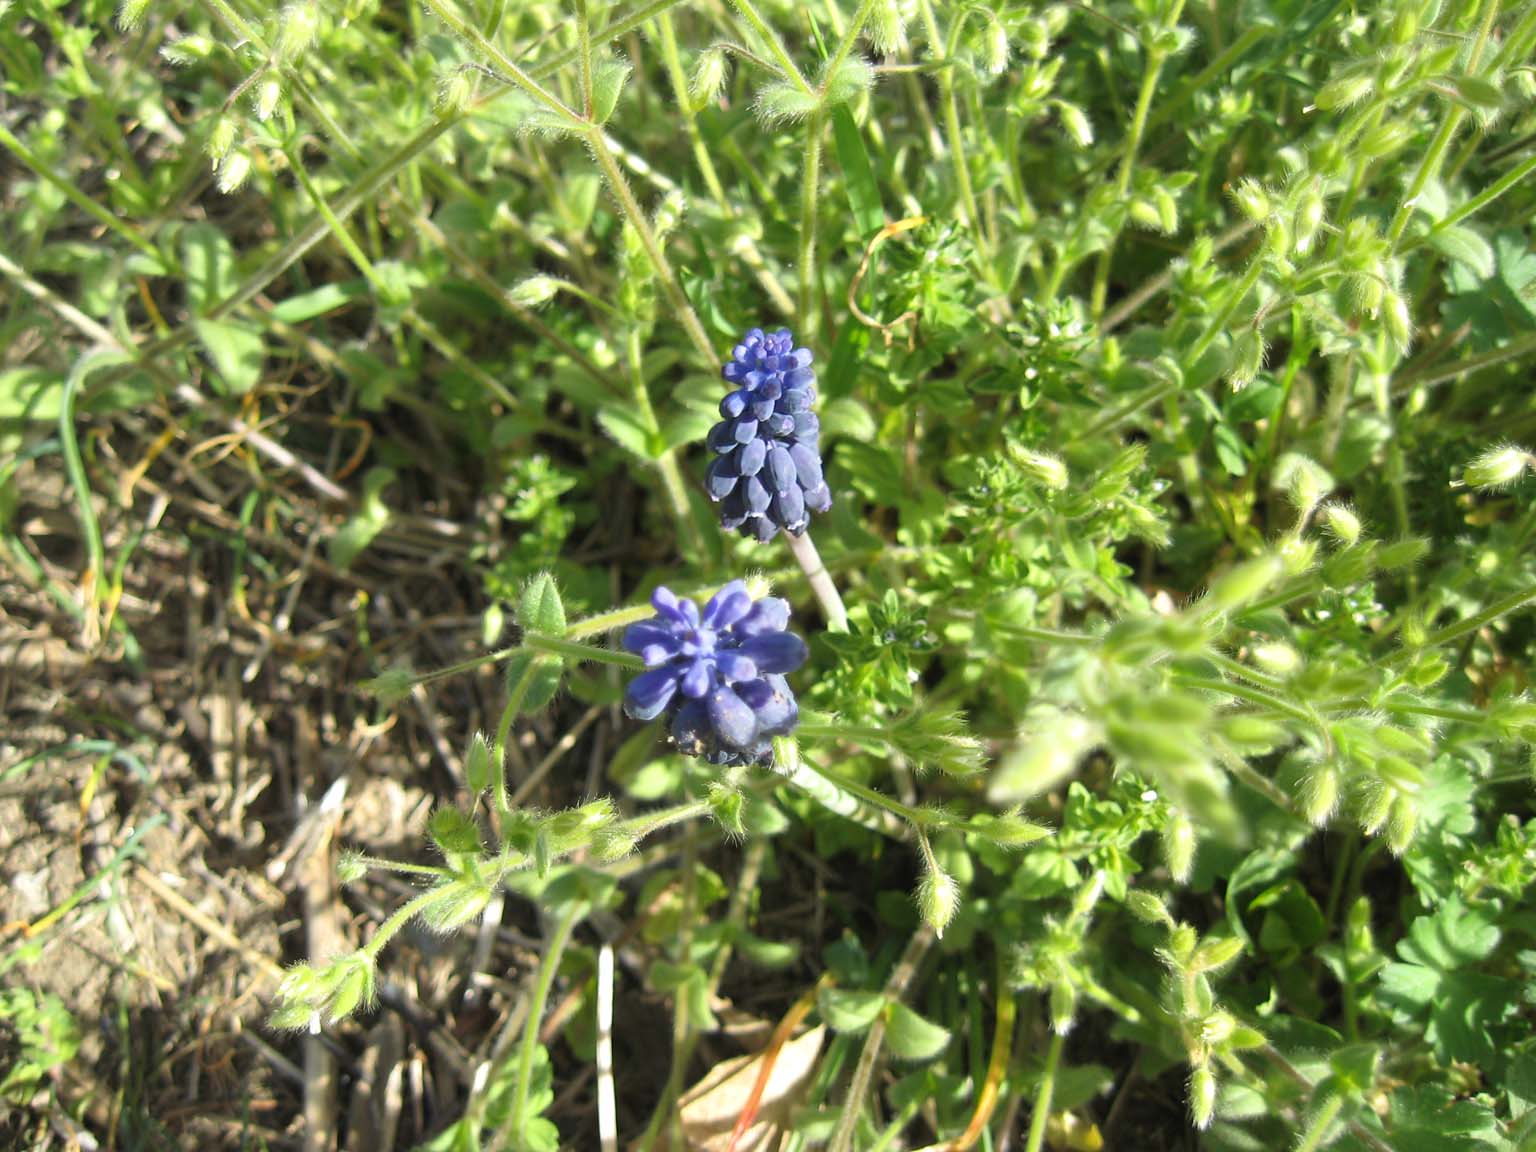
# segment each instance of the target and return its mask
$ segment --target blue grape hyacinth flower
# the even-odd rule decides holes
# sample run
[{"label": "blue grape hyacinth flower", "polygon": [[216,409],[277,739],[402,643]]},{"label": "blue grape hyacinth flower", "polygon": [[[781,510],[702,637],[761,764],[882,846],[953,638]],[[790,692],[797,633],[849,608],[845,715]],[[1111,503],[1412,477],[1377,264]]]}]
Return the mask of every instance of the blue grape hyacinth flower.
[{"label": "blue grape hyacinth flower", "polygon": [[712,500],[721,504],[722,526],[767,542],[780,527],[796,537],[808,528],[811,513],[827,512],[832,497],[824,478],[819,445],[819,421],[813,410],[816,394],[811,350],[794,346],[793,335],[785,328],[768,335],[756,327],[746,333],[721,371],[724,379],[735,387],[720,403],[721,420],[709,433],[706,444],[717,454],[706,473],[706,487]]},{"label": "blue grape hyacinth flower", "polygon": [[799,721],[798,704],[784,676],[800,667],[809,655],[802,638],[786,631],[790,606],[780,597],[753,599],[744,581],[736,580],[722,587],[703,609],[659,586],[650,599],[657,615],[628,627],[621,642],[624,649],[641,657],[647,667],[626,688],[624,706],[629,717],[644,721],[670,714],[672,740],[680,752],[720,765],[768,764],[772,758],[772,738],[790,733]]}]

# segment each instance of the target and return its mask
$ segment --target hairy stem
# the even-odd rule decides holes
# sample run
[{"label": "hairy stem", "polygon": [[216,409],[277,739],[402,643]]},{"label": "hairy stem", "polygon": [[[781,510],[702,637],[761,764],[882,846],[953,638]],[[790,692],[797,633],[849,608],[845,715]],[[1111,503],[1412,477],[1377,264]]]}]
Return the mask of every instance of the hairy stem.
[{"label": "hairy stem", "polygon": [[848,619],[846,609],[835,584],[821,559],[810,534],[808,530],[798,536],[784,533],[790,549],[805,575],[812,591],[822,608],[829,630],[840,632],[848,632]]}]

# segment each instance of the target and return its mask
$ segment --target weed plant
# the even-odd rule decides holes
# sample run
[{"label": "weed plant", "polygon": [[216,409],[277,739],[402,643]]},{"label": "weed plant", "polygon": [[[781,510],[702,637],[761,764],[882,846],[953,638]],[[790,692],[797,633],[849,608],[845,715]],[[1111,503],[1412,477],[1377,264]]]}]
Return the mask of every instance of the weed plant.
[{"label": "weed plant", "polygon": [[[1511,1150],[1536,1147],[1532,780],[1536,458],[1536,195],[1536,5],[1498,0],[1112,0],[1081,3],[777,0],[294,1],[279,9],[242,0],[5,0],[0,5],[0,145],[7,160],[0,260],[0,507],[8,578],[104,676],[153,673],[131,590],[175,501],[202,508],[240,564],[323,577],[362,575],[427,530],[476,604],[457,664],[399,642],[365,596],[353,604],[351,678],[325,686],[384,726],[453,680],[499,669],[498,715],[439,712],[460,785],[438,793],[420,852],[339,855],[361,942],[326,956],[290,935],[283,983],[262,985],[278,1052],[401,1009],[391,967],[423,929],[491,942],[504,915],[534,943],[501,963],[503,1026],[462,1035],[474,1075],[416,1112],[422,1149],[740,1148]],[[101,913],[97,890],[12,937],[1,1004],[16,1054],[0,1089],[65,1133],[94,1115],[67,1068],[84,1027],[33,975],[60,923]],[[721,1058],[766,1051],[707,1144],[687,1089]],[[599,1008],[622,1034],[642,1002],[666,1006],[646,1041],[660,1078],[599,1059]],[[18,511],[61,475],[79,559],[45,554]],[[808,1026],[826,1030],[786,1091],[769,1067]],[[601,732],[595,793],[558,758]],[[723,1038],[739,1000],[763,1026],[745,1046]],[[303,680],[305,648],[277,644],[274,658]],[[350,458],[330,428],[362,432]]]}]

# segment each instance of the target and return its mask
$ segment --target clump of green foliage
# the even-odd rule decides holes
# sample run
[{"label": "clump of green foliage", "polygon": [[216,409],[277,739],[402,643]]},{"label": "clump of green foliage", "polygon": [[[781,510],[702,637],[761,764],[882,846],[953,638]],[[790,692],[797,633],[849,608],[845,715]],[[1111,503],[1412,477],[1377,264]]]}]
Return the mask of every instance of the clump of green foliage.
[{"label": "clump of green foliage", "polygon": [[[591,1137],[558,1128],[556,1061],[538,1033],[554,985],[590,973],[583,924],[632,917],[651,988],[671,999],[671,1073],[640,1147],[679,1146],[677,1102],[732,960],[788,970],[831,1038],[783,1128],[790,1147],[992,1146],[1093,1148],[1140,1083],[1178,1082],[1182,1106],[1138,1123],[1137,1147],[1177,1146],[1191,1126],[1205,1149],[1519,1149],[1535,1138],[1531,984],[1533,657],[1536,260],[1532,255],[1536,6],[1476,0],[1015,3],[601,4],[254,5],[15,1],[0,16],[12,185],[0,265],[10,289],[0,433],[17,457],[62,454],[89,546],[85,601],[56,592],[131,660],[133,631],[110,610],[132,554],[105,555],[78,431],[124,419],[153,398],[196,426],[225,424],[291,374],[326,373],[347,419],[409,414],[456,447],[490,525],[468,522],[488,655],[508,672],[499,731],[464,735],[467,796],[432,816],[433,864],[346,857],[345,881],[396,867],[425,884],[353,954],[294,967],[274,1009],[277,1027],[321,1029],[372,1006],[391,939],[412,922],[445,932],[475,923],[502,890],[538,905],[548,927],[521,1034],[430,1148],[551,1149]],[[795,679],[805,717],[769,767],[717,769],[672,755],[661,732],[626,727],[601,797],[545,810],[512,799],[506,747],[530,715],[619,698],[617,629],[650,615],[642,594],[659,583],[707,593],[751,568],[793,600],[812,655]],[[722,534],[700,484],[723,358],[744,328],[785,323],[816,352],[831,511],[813,531],[841,604],[819,598],[784,546]],[[264,466],[292,471],[346,513],[323,543],[331,565],[360,567],[408,508],[418,466],[386,439],[351,488],[330,481],[300,427],[275,430]],[[811,851],[845,877],[823,939],[774,940],[753,931],[751,889],[787,852]],[[436,674],[379,664],[365,685],[382,713]],[[645,497],[621,535],[604,494],[627,482]],[[612,569],[578,559],[594,536],[626,553]],[[518,642],[491,652],[510,608]],[[660,870],[626,879],[658,843]],[[42,581],[23,540],[9,558]]]}]

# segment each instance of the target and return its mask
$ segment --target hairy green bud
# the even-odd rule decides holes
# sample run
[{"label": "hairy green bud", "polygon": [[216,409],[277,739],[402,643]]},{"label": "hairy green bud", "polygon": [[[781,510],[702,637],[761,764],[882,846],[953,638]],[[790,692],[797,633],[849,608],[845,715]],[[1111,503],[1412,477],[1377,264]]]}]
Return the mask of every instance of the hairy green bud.
[{"label": "hairy green bud", "polygon": [[1522,478],[1526,472],[1536,466],[1536,458],[1522,449],[1512,445],[1501,445],[1485,451],[1464,469],[1462,479],[1466,486],[1483,490],[1496,490],[1510,486]]},{"label": "hairy green bud", "polygon": [[694,111],[701,110],[719,99],[728,77],[729,67],[725,52],[716,46],[700,54],[688,83],[687,95],[690,106]]},{"label": "hairy green bud", "polygon": [[285,62],[291,62],[304,53],[312,46],[318,34],[319,14],[315,4],[307,2],[288,4],[281,12],[275,50],[278,59]]},{"label": "hairy green bud", "polygon": [[1350,506],[1338,503],[1326,503],[1319,509],[1319,517],[1322,525],[1336,540],[1345,545],[1352,546],[1358,542],[1362,531],[1362,526],[1358,516]]},{"label": "hairy green bud", "polygon": [[922,918],[940,938],[958,910],[960,899],[959,885],[950,874],[933,864],[925,874],[920,882],[917,894],[917,901]]},{"label": "hairy green bud", "polygon": [[251,168],[251,159],[249,154],[243,151],[231,151],[217,164],[217,186],[220,192],[227,195],[235,192],[243,185],[249,176]]},{"label": "hairy green bud", "polygon": [[1192,1122],[1197,1129],[1203,1130],[1209,1127],[1214,1119],[1218,1090],[1216,1078],[1207,1065],[1202,1063],[1192,1071],[1189,1088],[1189,1099]]}]

